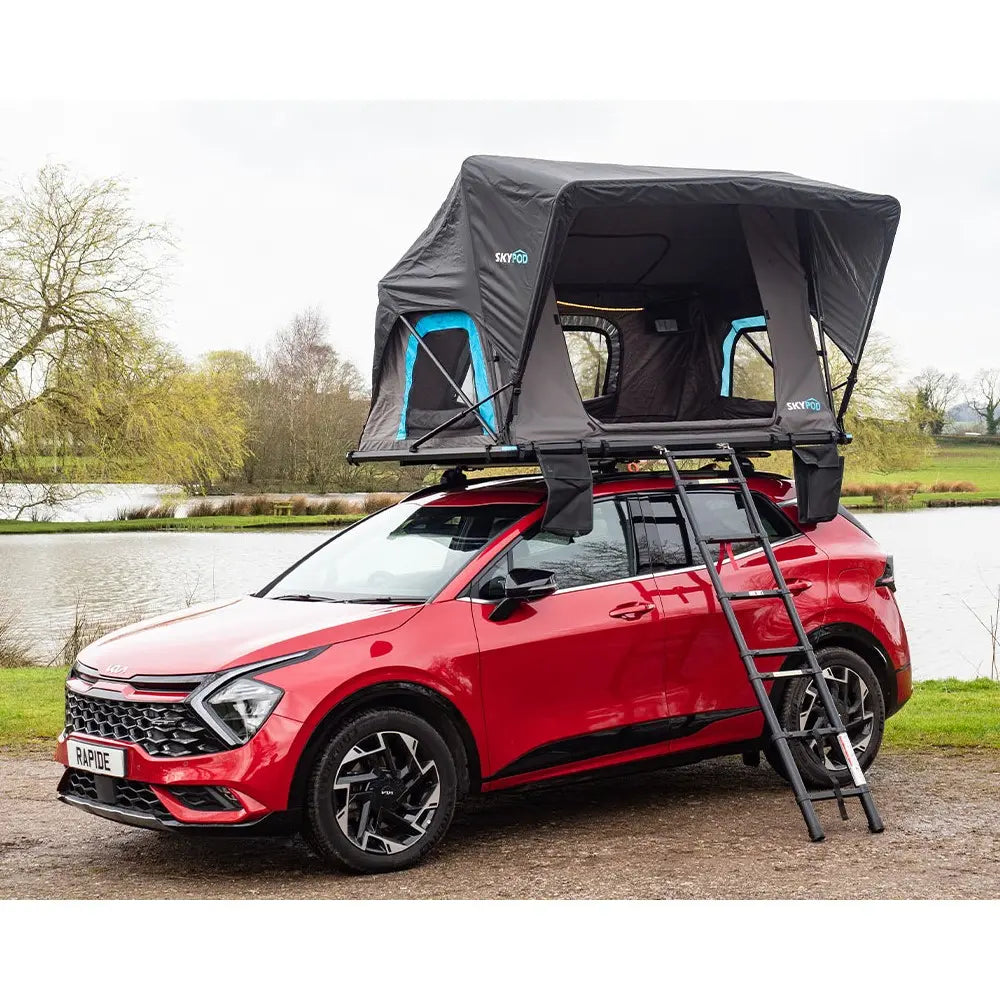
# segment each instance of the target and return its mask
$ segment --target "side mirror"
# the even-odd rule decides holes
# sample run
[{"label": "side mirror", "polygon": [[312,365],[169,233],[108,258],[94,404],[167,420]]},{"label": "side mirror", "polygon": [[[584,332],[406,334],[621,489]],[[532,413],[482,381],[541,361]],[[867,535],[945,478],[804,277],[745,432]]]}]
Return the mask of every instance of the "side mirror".
[{"label": "side mirror", "polygon": [[483,589],[483,595],[489,599],[495,599],[499,601],[489,616],[489,620],[496,622],[507,620],[521,604],[547,597],[557,590],[554,574],[548,571],[526,568],[512,570],[506,583],[501,578],[495,578],[487,583]]}]

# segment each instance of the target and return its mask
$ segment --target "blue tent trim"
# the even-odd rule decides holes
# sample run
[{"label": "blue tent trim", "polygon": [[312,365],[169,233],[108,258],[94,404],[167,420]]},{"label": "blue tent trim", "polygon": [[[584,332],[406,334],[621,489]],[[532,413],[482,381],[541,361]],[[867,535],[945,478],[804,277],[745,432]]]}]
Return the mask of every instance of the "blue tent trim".
[{"label": "blue tent trim", "polygon": [[723,362],[720,395],[728,398],[732,393],[732,359],[736,342],[740,334],[745,330],[755,330],[766,329],[766,317],[762,315],[733,320],[729,331],[724,341],[722,348]]},{"label": "blue tent trim", "polygon": [[[471,316],[459,310],[426,315],[414,324],[415,333],[409,335],[405,356],[405,381],[397,440],[404,440],[407,436],[406,417],[415,364],[419,349],[417,338],[432,332],[449,329],[464,329],[468,337],[475,390],[477,401],[490,395],[487,377],[485,360],[477,327]],[[479,414],[490,428],[496,433],[496,417],[492,400],[487,400],[478,406]],[[484,427],[483,434],[487,433]]]}]

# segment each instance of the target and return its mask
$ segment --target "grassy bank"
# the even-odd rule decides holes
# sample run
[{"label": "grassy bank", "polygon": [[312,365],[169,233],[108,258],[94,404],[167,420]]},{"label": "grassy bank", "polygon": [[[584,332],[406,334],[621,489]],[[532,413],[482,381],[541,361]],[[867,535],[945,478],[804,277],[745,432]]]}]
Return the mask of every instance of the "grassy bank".
[{"label": "grassy bank", "polygon": [[133,520],[96,521],[78,522],[60,522],[0,521],[0,534],[25,534],[85,532],[238,530],[262,528],[271,529],[276,528],[342,526],[359,520],[363,514],[322,514],[316,515],[205,516],[182,518],[149,518]]},{"label": "grassy bank", "polygon": [[[911,508],[932,506],[967,505],[971,506],[1000,502],[1000,447],[994,442],[971,438],[967,440],[952,439],[936,444],[917,468],[882,474],[853,474],[849,469],[845,476],[845,481],[860,480],[877,484],[895,484],[919,481],[926,488],[936,483],[972,482],[977,488],[975,493],[917,492],[910,503]],[[856,509],[872,508],[873,502],[870,497],[844,497],[845,506]],[[850,446],[844,452],[850,454]]]},{"label": "grassy bank", "polygon": [[[949,748],[1000,748],[1000,683],[984,679],[971,681],[926,681],[916,684],[912,701],[887,723],[886,746],[903,750]],[[27,667],[0,670],[0,749],[47,748],[63,726],[63,686],[66,674],[65,668],[42,668]]]}]

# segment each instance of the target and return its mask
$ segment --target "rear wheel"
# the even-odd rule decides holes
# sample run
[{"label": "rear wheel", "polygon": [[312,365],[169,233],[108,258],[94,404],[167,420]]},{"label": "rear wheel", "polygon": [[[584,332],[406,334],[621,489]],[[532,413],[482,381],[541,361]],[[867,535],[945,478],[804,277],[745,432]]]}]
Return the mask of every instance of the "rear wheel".
[{"label": "rear wheel", "polygon": [[[856,653],[840,647],[828,647],[817,651],[816,655],[862,770],[866,771],[877,755],[884,734],[885,708],[881,687],[870,665]],[[827,788],[834,784],[851,784],[851,779],[843,753],[835,737],[789,740],[789,748],[806,785],[812,788]],[[809,730],[829,726],[814,676],[798,677],[787,686],[778,710],[779,721],[784,729],[791,731]],[[764,753],[774,770],[787,780],[788,776],[774,744],[768,741]]]},{"label": "rear wheel", "polygon": [[333,734],[315,764],[308,787],[303,832],[310,847],[325,860],[355,872],[372,873],[400,870],[418,863],[446,833],[454,814],[458,785],[454,758],[444,737],[424,719],[406,710],[377,709],[360,713],[345,721]]}]

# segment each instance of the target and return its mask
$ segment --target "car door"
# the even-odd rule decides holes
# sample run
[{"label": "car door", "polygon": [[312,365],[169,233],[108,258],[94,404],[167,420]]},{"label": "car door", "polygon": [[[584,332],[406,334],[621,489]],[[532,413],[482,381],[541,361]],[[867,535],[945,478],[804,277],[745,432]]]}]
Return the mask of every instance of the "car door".
[{"label": "car door", "polygon": [[[652,563],[656,596],[665,619],[664,688],[670,716],[691,716],[690,731],[671,744],[671,751],[693,748],[707,743],[737,741],[758,735],[762,724],[757,703],[734,641],[675,494],[652,495],[643,504],[643,520],[654,548]],[[826,590],[825,563],[808,537],[802,534],[766,499],[754,494],[758,510],[771,539],[773,550],[804,621],[818,621],[823,615],[822,598]],[[795,635],[781,601],[763,598],[737,602],[733,607],[750,648],[796,645]],[[710,546],[724,586],[730,592],[774,589],[774,579],[762,548],[746,542],[734,543],[719,562],[719,545]],[[702,532],[715,536],[746,535],[750,529],[740,496],[733,491],[689,489],[688,493]],[[762,669],[779,669],[781,660],[759,661]]]},{"label": "car door", "polygon": [[[616,753],[657,737],[654,727],[637,728],[664,717],[662,614],[648,579],[637,576],[635,543],[627,506],[612,498],[595,502],[593,531],[586,535],[567,540],[536,530],[521,538],[473,584],[473,616],[479,645],[483,699],[492,778],[502,778]],[[552,571],[558,590],[550,596],[522,605],[505,621],[490,620],[496,602],[480,598],[483,584],[518,567]]]}]

